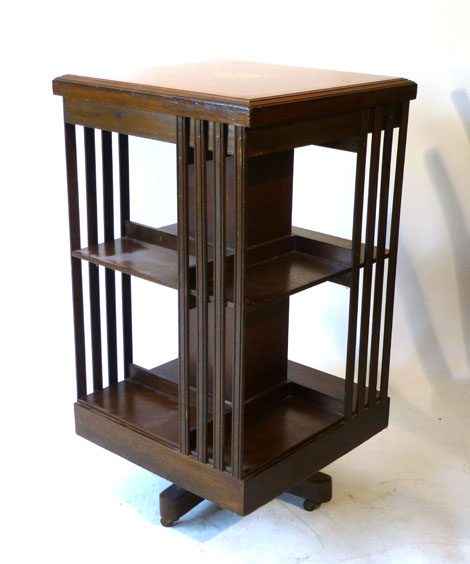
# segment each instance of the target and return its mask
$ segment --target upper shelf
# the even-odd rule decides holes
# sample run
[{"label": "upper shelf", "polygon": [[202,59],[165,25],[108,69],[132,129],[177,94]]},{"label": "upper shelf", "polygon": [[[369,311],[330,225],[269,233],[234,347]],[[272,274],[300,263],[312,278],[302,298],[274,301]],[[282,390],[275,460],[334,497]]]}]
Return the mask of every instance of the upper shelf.
[{"label": "upper shelf", "polygon": [[[245,291],[246,295],[247,309],[250,310],[267,305],[286,297],[316,285],[333,279],[335,275],[346,272],[349,268],[345,265],[328,261],[294,250],[286,254],[269,261],[252,266],[248,268]],[[228,302],[233,304],[233,275],[229,275],[226,292]]]},{"label": "upper shelf", "polygon": [[[247,310],[253,310],[278,301],[286,297],[323,282],[330,281],[348,285],[348,274],[350,270],[350,242],[339,238],[294,227],[290,237],[248,250],[248,265],[245,290]],[[127,236],[113,241],[78,250],[72,253],[75,258],[83,259],[97,264],[173,288],[178,288],[178,258],[176,249],[177,239],[174,225],[157,230],[128,221],[127,228]],[[226,266],[226,298],[228,305],[233,305],[233,252],[228,250]],[[195,296],[195,258],[191,254],[189,258],[190,274],[190,284]],[[208,267],[209,283],[212,275],[211,248],[208,253],[209,260]],[[190,252],[194,251],[194,242],[190,240]],[[211,284],[209,284],[209,299],[212,299]]]},{"label": "upper shelf", "polygon": [[[176,251],[130,237],[124,237],[117,240],[88,247],[71,253],[76,258],[83,259],[93,263],[170,287],[176,289],[178,285],[178,264]],[[191,261],[194,265],[194,260],[192,256]]]},{"label": "upper shelf", "polygon": [[251,127],[291,121],[322,115],[328,115],[357,110],[379,104],[391,104],[416,97],[416,84],[406,79],[375,75],[236,61],[217,61],[162,67],[155,67],[143,72],[122,76],[115,75],[105,78],[93,78],[69,75],[56,78],[53,82],[54,93],[70,99],[104,103],[126,108],[221,121]]}]

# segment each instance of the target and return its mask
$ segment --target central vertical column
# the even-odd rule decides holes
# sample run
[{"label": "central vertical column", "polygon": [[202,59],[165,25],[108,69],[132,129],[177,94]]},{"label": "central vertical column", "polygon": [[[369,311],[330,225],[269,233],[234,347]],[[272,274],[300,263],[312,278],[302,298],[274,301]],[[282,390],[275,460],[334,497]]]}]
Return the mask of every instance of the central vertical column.
[{"label": "central vertical column", "polygon": [[[240,479],[243,475],[243,432],[246,402],[287,381],[287,361],[289,302],[288,298],[251,312],[247,312],[246,281],[249,271],[251,250],[256,249],[257,260],[263,260],[262,246],[291,235],[293,172],[293,150],[263,156],[247,158],[245,152],[245,129],[237,125],[232,131],[225,125],[178,117],[178,213],[180,373],[179,387],[180,431],[180,450],[186,454],[194,453],[200,462],[211,462],[219,471],[230,465],[233,476]],[[189,426],[190,404],[196,407],[196,425],[194,429]],[[227,284],[233,284],[233,303],[225,305]],[[189,274],[189,255],[195,256],[196,270]],[[233,144],[228,142],[233,130]],[[233,153],[228,154],[228,147],[233,147]]]},{"label": "central vertical column", "polygon": [[[273,240],[291,235],[293,171],[293,150],[257,157],[245,158],[245,245],[247,251],[254,247],[261,246]],[[245,321],[245,401],[287,379],[287,355],[289,299],[287,298],[247,314]],[[236,177],[235,156],[227,155],[225,162],[226,193],[225,198],[226,217],[225,228],[227,254],[233,254],[235,246],[235,185]],[[226,336],[225,357],[225,399],[232,401],[232,377],[234,357],[234,307],[227,307],[225,313],[225,332]],[[211,258],[214,242],[214,200],[213,195],[214,163],[212,159],[206,162],[207,204],[207,232],[208,254]],[[196,192],[194,163],[188,166],[189,239],[196,239],[195,196]],[[190,343],[190,384],[196,386],[198,349],[196,338],[191,338]],[[208,359],[213,358],[214,338],[214,305],[211,301],[208,305]],[[197,335],[197,310],[192,309],[189,314],[190,334]],[[208,362],[208,392],[213,395],[213,365]]]}]

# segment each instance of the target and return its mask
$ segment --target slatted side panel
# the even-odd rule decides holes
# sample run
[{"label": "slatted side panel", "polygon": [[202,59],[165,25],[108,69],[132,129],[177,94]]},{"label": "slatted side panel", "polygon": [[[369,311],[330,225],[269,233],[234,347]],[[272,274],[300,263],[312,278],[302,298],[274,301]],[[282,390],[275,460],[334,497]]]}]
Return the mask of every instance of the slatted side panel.
[{"label": "slatted side panel", "polygon": [[[129,166],[129,144],[127,135],[119,134],[118,138],[119,156],[120,201],[120,233],[122,238],[125,234],[125,227],[126,223],[130,218],[130,189]],[[122,316],[123,350],[124,378],[129,377],[129,366],[133,359],[132,320],[131,279],[130,275],[121,274],[122,300]]]},{"label": "slatted side panel", "polygon": [[177,191],[178,213],[178,277],[179,281],[178,298],[179,322],[179,385],[178,389],[180,450],[183,454],[190,455],[189,421],[190,398],[189,393],[189,320],[190,298],[189,273],[189,247],[188,172],[190,119],[183,117],[177,117]]},{"label": "slatted side panel", "polygon": [[[75,348],[76,380],[77,398],[85,397],[87,393],[84,315],[81,260],[71,257],[71,264],[73,305]],[[70,251],[79,250],[81,246],[80,235],[80,222],[79,199],[76,135],[75,126],[65,123],[65,139],[69,220]]]},{"label": "slatted side panel", "polygon": [[388,215],[392,146],[393,141],[392,108],[386,108],[385,125],[383,140],[382,161],[378,216],[376,261],[375,266],[375,278],[371,336],[368,393],[367,404],[371,406],[375,405],[378,372],[379,352],[382,330],[382,317],[384,286],[386,242]]},{"label": "slatted side panel", "polygon": [[246,183],[245,156],[245,131],[243,127],[235,126],[235,160],[236,182],[235,207],[235,222],[236,234],[234,264],[234,361],[232,391],[232,421],[231,450],[231,464],[232,474],[236,479],[241,479],[243,475],[244,418],[244,387],[245,309],[246,248],[245,233],[245,187]]},{"label": "slatted side panel", "polygon": [[363,215],[366,161],[367,153],[367,132],[369,120],[369,110],[364,110],[361,117],[361,127],[357,154],[355,188],[353,216],[352,243],[352,268],[349,307],[348,330],[345,386],[344,415],[346,419],[350,419],[353,413],[354,390],[356,357],[356,348],[359,294],[360,267],[361,257],[361,242]]},{"label": "slatted side panel", "polygon": [[389,248],[390,259],[389,257],[387,279],[383,345],[382,364],[380,388],[380,399],[386,399],[388,391],[392,329],[395,286],[397,257],[400,214],[405,156],[407,131],[409,107],[409,102],[402,103],[395,170],[394,189],[393,193]]},{"label": "slatted side panel", "polygon": [[[195,440],[195,456],[200,462],[213,464],[216,469],[223,471],[232,462],[225,459],[225,352],[226,300],[225,296],[226,278],[226,167],[228,135],[228,126],[222,123],[177,117],[178,203],[179,330],[179,419],[180,451],[188,455],[193,453],[193,444],[189,421],[191,399],[195,397],[196,417]],[[196,227],[195,248],[196,267],[195,272],[195,300],[192,304],[189,270],[190,241],[189,236],[189,185],[189,175],[194,173]],[[195,338],[196,360],[195,396],[190,395],[190,365],[189,361],[190,341]],[[208,240],[209,199],[213,200],[212,229],[214,236],[213,242]],[[195,305],[196,329],[195,335],[190,335],[189,318],[190,308]],[[240,464],[239,439],[242,435],[238,429],[235,442],[237,451],[235,456],[236,464]],[[190,129],[194,130],[194,165],[192,166],[190,143]],[[209,366],[212,374],[213,383],[212,396],[208,395]],[[213,131],[214,142],[211,152],[208,148],[208,134]],[[213,160],[213,178],[208,178],[208,160]],[[234,415],[234,425],[239,427],[241,419]],[[213,343],[212,351],[209,356],[209,337]],[[214,303],[209,311],[209,295]],[[209,248],[212,254],[209,260]],[[209,196],[209,188],[213,191]]]},{"label": "slatted side panel", "polygon": [[213,124],[214,130],[214,191],[213,195],[214,207],[214,266],[213,273],[214,317],[214,362],[213,379],[214,383],[213,446],[213,455],[214,467],[219,470],[224,470],[225,466],[224,456],[225,440],[225,402],[224,398],[225,382],[225,268],[226,242],[226,162],[228,129],[226,125],[217,122]]},{"label": "slatted side panel", "polygon": [[[88,262],[89,280],[90,352],[87,348],[84,316],[85,310],[81,260],[72,257],[72,283],[77,379],[77,394],[79,398],[87,395],[87,355],[91,353],[92,391],[101,390],[104,385],[112,385],[118,381],[116,289],[115,272],[105,268],[105,302],[102,303],[100,293],[100,267]],[[84,151],[85,195],[86,237],[88,246],[100,243],[99,233],[100,221],[104,231],[104,241],[112,241],[115,237],[114,214],[114,182],[112,132],[101,131],[102,182],[97,176],[97,158],[99,148],[96,143],[96,132],[93,128],[83,127]],[[81,246],[80,221],[80,194],[76,134],[75,126],[65,123],[65,132],[70,238],[71,251],[79,250]],[[126,224],[130,217],[129,174],[129,154],[128,139],[126,135],[118,135],[119,173],[120,231],[123,236]],[[129,365],[132,361],[132,334],[131,283],[130,276],[122,275],[123,374],[127,378]],[[107,342],[107,355],[103,355],[102,340],[102,325],[105,323]],[[103,209],[102,220],[98,212],[99,204],[98,187],[103,189]],[[105,321],[101,315],[106,305]]]},{"label": "slatted side panel", "polygon": [[[394,134],[392,122],[393,108],[376,108],[371,114],[364,112],[360,143],[357,159],[356,186],[353,224],[352,265],[347,352],[344,413],[346,420],[368,408],[377,402],[377,386],[380,378],[380,399],[386,399],[388,385],[397,255],[399,219],[400,213],[407,124],[409,103],[404,103],[399,130],[393,193],[390,197],[390,178],[392,170],[392,149]],[[367,187],[366,182],[367,130],[364,124],[372,124],[372,132]],[[389,228],[390,232],[388,256],[386,260],[387,232]],[[361,252],[361,243],[363,230],[365,243]],[[392,202],[391,219],[389,212],[390,198]],[[362,259],[363,267],[359,267]],[[360,282],[362,271],[362,287]]]},{"label": "slatted side panel", "polygon": [[[234,214],[237,234],[234,263],[235,312],[234,317],[234,358],[232,388],[231,448],[229,460],[225,458],[226,444],[225,382],[226,320],[226,231],[227,227],[226,190],[228,126],[222,123],[177,117],[178,187],[178,250],[179,272],[179,381],[180,451],[188,455],[193,452],[189,422],[190,405],[189,370],[189,350],[191,338],[196,340],[196,369],[195,404],[196,410],[195,455],[200,462],[213,464],[216,469],[223,471],[229,465],[233,475],[239,479],[243,473],[244,323],[244,293],[246,260],[244,214],[245,198],[245,134],[243,128],[235,128],[235,177],[236,193]],[[189,170],[194,171],[196,230],[195,251],[196,261],[195,278],[196,334],[190,337],[189,322],[191,295],[189,275]],[[214,241],[208,242],[208,190],[212,183]],[[190,124],[194,131],[194,167],[190,168]],[[210,403],[208,385],[209,363],[213,377],[213,389]],[[210,183],[207,173],[207,160],[213,160],[213,178]],[[213,152],[208,150],[208,132],[214,132]],[[209,357],[209,329],[211,325],[213,348]],[[213,323],[209,324],[209,298],[211,294],[213,302],[210,313]],[[209,261],[209,247],[212,255]]]},{"label": "slatted side panel", "polygon": [[370,157],[366,212],[365,246],[361,303],[359,348],[356,407],[359,414],[365,408],[369,346],[371,299],[372,287],[375,233],[377,202],[378,179],[380,162],[381,132],[383,112],[381,107],[375,109],[374,114],[372,138]]},{"label": "slatted side panel", "polygon": [[[93,388],[95,391],[103,388],[102,362],[101,329],[101,316],[99,282],[99,267],[92,263],[88,263],[89,275],[90,314],[91,328],[91,340],[93,375]],[[86,191],[87,211],[87,227],[88,245],[94,245],[98,243],[97,189],[96,184],[96,160],[95,137],[95,130],[91,128],[84,128],[85,160]]]},{"label": "slatted side panel", "polygon": [[196,393],[197,415],[196,452],[198,461],[207,462],[207,432],[208,410],[208,295],[207,262],[208,251],[207,246],[207,170],[206,166],[207,154],[207,138],[208,124],[203,120],[195,120],[195,164],[196,186],[196,295],[197,327],[197,389]]},{"label": "slatted side panel", "polygon": [[[112,241],[115,239],[114,225],[114,198],[113,175],[112,148],[112,133],[107,131],[102,131],[102,158],[103,180],[103,199],[104,221],[104,238],[105,242]],[[108,361],[109,383],[116,383],[118,379],[117,356],[116,288],[115,277],[115,271],[107,268],[105,268],[106,306],[107,343],[108,351]]]}]

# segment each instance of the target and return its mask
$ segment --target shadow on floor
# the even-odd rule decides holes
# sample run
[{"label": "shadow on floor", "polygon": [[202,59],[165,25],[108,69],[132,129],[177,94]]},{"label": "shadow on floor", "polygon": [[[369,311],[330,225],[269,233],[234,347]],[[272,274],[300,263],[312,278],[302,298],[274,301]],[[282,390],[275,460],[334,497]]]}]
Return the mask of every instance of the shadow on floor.
[{"label": "shadow on floor", "polygon": [[[172,484],[150,472],[137,467],[134,472],[121,482],[115,492],[116,496],[139,513],[150,524],[160,527],[159,496],[162,491]],[[243,518],[218,507],[210,501],[203,501],[179,520],[171,529],[184,534],[200,542],[209,540],[238,522]]]}]

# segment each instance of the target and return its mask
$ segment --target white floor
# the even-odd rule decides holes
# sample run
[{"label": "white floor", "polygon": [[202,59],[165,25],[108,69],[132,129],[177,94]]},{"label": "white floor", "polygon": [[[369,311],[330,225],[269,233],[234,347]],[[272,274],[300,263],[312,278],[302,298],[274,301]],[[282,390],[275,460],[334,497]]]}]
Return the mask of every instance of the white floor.
[{"label": "white floor", "polygon": [[[159,524],[158,493],[167,486],[167,482],[74,435],[71,401],[48,402],[47,393],[39,404],[31,398],[23,400],[25,411],[20,414],[8,403],[3,410],[8,432],[2,448],[11,451],[7,463],[4,457],[1,505],[5,521],[2,528],[1,561],[9,564],[42,561],[52,563],[98,562],[129,563],[164,562],[166,557],[176,562],[273,563],[439,563],[470,562],[470,386],[436,381],[407,386],[408,375],[395,373],[392,389],[391,423],[389,428],[328,468],[334,480],[334,500],[312,513],[305,512],[294,498],[285,495],[244,518],[240,518],[205,501],[169,530]],[[71,396],[70,387],[63,378],[64,395]]]}]

